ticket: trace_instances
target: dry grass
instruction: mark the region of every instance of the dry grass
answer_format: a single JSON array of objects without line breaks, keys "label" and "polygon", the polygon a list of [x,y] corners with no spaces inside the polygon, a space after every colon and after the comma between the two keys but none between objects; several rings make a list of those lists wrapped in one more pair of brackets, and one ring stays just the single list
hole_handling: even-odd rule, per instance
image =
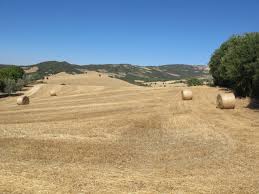
[{"label": "dry grass", "polygon": [[37,66],[33,66],[35,67],[24,68],[25,73],[32,73],[37,72],[39,68]]},{"label": "dry grass", "polygon": [[[195,94],[193,101],[181,101],[181,88],[145,88],[133,86],[119,80],[113,79],[104,75],[100,78],[95,72],[86,75],[61,75],[50,77],[47,84],[42,85],[32,92],[30,96],[31,102],[29,106],[21,107],[16,105],[16,98],[0,99],[0,193],[139,193],[259,193],[259,152],[259,111],[246,108],[248,101],[244,100],[237,100],[236,109],[232,110],[224,110],[216,109],[216,96],[219,91],[215,88],[201,87],[191,88]],[[60,94],[55,98],[50,97],[49,92],[52,88]]]}]

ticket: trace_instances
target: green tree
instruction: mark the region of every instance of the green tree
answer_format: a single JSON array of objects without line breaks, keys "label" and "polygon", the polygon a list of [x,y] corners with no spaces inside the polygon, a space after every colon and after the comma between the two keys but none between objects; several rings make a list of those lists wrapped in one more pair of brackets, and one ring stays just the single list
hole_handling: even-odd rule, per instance
[{"label": "green tree", "polygon": [[0,69],[0,80],[7,79],[12,79],[16,81],[19,79],[22,79],[24,75],[24,70],[22,68],[15,66],[9,66],[11,67],[7,67]]},{"label": "green tree", "polygon": [[5,87],[5,84],[3,80],[0,80],[0,92],[3,92]]},{"label": "green tree", "polygon": [[16,87],[15,90],[17,91],[21,91],[24,86],[25,86],[25,82],[24,79],[18,79],[16,83]]},{"label": "green tree", "polygon": [[225,72],[225,68],[222,64],[221,66],[222,61],[221,61],[229,47],[230,47],[231,42],[232,42],[234,38],[233,36],[230,40],[222,44],[219,49],[216,50],[212,56],[209,63],[210,69],[210,73],[211,73],[214,80],[214,84],[216,85],[225,86],[231,85],[230,84],[226,77]]},{"label": "green tree", "polygon": [[5,79],[4,81],[5,87],[4,88],[4,92],[8,94],[9,95],[16,91],[16,84],[15,80],[11,79]]},{"label": "green tree", "polygon": [[253,78],[253,83],[252,96],[258,98],[259,98],[259,62],[257,65],[256,72]]},{"label": "green tree", "polygon": [[16,91],[21,89],[23,87],[21,79],[22,80],[24,76],[24,71],[22,68],[14,66],[8,66],[10,67],[5,67],[0,69],[0,90],[1,92],[5,92],[9,94],[10,94]]},{"label": "green tree", "polygon": [[213,77],[215,85],[217,85],[231,88],[238,96],[258,96],[258,90],[257,79],[256,72],[258,71],[259,47],[259,33],[248,33],[243,35],[232,36],[229,40],[222,44],[219,49],[214,52],[209,63],[210,68],[210,72]]}]

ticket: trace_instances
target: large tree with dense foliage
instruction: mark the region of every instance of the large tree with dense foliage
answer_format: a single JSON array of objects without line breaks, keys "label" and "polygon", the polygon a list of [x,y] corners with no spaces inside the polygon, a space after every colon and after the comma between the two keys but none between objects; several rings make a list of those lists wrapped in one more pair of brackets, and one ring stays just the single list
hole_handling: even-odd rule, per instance
[{"label": "large tree with dense foliage", "polygon": [[0,78],[1,80],[6,79],[12,79],[16,81],[19,79],[22,79],[24,75],[24,70],[22,68],[15,66],[11,66],[9,67],[5,67],[0,69]]},{"label": "large tree with dense foliage", "polygon": [[246,33],[248,34],[232,36],[229,40],[223,43],[213,54],[209,63],[210,69],[210,73],[212,74],[215,84],[220,86],[232,88],[236,95],[242,96],[246,96],[259,97],[259,41],[259,33]]},{"label": "large tree with dense foliage", "polygon": [[252,96],[259,98],[259,63],[257,64],[256,73],[253,78],[254,81],[253,86],[253,91]]},{"label": "large tree with dense foliage", "polygon": [[[18,89],[17,87],[16,89],[16,84],[18,81],[19,80],[23,79],[24,75],[24,71],[22,68],[15,66],[8,66],[10,67],[5,67],[0,69],[0,92],[5,92],[9,94],[10,94]],[[20,80],[19,83],[20,85]],[[21,86],[20,87],[21,89]]]}]

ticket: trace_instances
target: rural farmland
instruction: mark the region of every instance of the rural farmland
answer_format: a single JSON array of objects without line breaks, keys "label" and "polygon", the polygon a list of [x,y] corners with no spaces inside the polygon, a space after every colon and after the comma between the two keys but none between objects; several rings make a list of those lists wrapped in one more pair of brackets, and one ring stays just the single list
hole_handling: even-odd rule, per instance
[{"label": "rural farmland", "polygon": [[0,190],[0,194],[259,194],[259,13],[259,1],[213,0],[208,1],[168,0],[46,0],[42,1],[28,0],[0,0]]},{"label": "rural farmland", "polygon": [[[258,109],[248,108],[249,99],[237,99],[235,109],[216,109],[216,98],[218,93],[226,93],[225,89],[217,87],[200,86],[192,87],[193,99],[189,101],[183,101],[181,97],[181,90],[187,87],[144,87],[133,85],[122,80],[110,77],[104,73],[90,72],[86,74],[69,75],[65,73],[61,73],[51,76],[43,83],[28,87],[24,93],[30,97],[30,104],[22,106],[16,104],[17,97],[0,98],[0,193],[220,193],[259,193],[259,125],[258,121],[259,113]],[[50,96],[50,90],[55,91],[56,95]]]}]

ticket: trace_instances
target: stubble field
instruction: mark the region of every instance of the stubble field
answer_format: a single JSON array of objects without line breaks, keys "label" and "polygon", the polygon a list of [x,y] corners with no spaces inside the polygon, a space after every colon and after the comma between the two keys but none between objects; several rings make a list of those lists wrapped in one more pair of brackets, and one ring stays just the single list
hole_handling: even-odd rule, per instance
[{"label": "stubble field", "polygon": [[[110,78],[104,74],[100,78],[97,73],[90,72],[86,75],[69,75],[61,74],[50,77],[46,84],[37,85],[28,92],[31,101],[30,105],[22,106],[16,105],[16,97],[0,99],[0,193],[259,193],[259,110],[246,108],[249,101],[238,99],[236,109],[232,110],[224,110],[216,109],[216,94],[224,91],[217,88],[201,87],[192,88],[194,96],[193,101],[181,101],[181,87],[159,88],[137,87],[116,79]],[[49,92],[52,88],[57,91],[57,97],[50,97]]]}]

